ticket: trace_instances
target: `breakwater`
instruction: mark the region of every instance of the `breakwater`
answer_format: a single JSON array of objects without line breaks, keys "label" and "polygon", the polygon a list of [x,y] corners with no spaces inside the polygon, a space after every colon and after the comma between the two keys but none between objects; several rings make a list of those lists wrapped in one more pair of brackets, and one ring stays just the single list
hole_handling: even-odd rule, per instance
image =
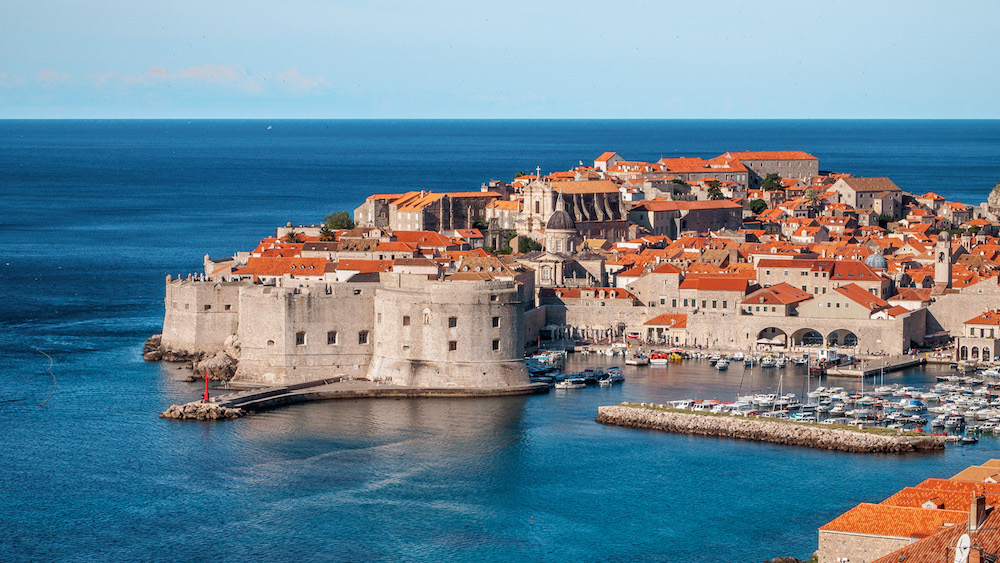
[{"label": "breakwater", "polygon": [[597,422],[609,425],[660,430],[677,433],[723,437],[857,453],[904,453],[944,449],[944,436],[901,434],[885,434],[874,431],[858,430],[782,421],[682,412],[678,412],[655,405],[627,404],[599,407]]}]

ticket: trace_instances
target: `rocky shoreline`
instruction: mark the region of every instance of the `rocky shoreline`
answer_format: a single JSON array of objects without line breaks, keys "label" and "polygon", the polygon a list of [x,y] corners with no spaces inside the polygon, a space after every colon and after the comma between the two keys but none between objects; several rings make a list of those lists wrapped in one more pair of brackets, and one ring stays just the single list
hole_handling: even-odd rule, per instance
[{"label": "rocky shoreline", "polygon": [[185,379],[190,382],[200,379],[207,370],[211,381],[227,382],[234,377],[238,367],[239,347],[234,336],[227,340],[223,350],[215,353],[191,352],[184,350],[175,350],[162,345],[162,335],[156,334],[146,340],[143,347],[142,355],[145,361],[163,361],[189,364],[192,374]]},{"label": "rocky shoreline", "polygon": [[866,432],[751,418],[744,418],[675,412],[650,403],[601,406],[596,421],[603,424],[636,428],[654,429],[678,433],[733,438],[856,453],[888,453],[897,454],[944,449],[945,444],[943,436],[929,436],[885,435]]},{"label": "rocky shoreline", "polygon": [[172,405],[165,411],[159,415],[160,418],[180,420],[214,420],[233,419],[242,417],[246,414],[242,409],[225,407],[217,404],[209,403],[190,403],[182,405]]}]

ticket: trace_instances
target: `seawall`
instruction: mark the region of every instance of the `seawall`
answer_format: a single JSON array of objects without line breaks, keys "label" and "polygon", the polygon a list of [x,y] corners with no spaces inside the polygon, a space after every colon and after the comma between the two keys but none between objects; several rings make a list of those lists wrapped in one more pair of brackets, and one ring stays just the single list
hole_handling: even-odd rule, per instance
[{"label": "seawall", "polygon": [[888,435],[865,431],[833,428],[782,421],[676,412],[651,405],[622,404],[611,406],[601,406],[596,421],[603,424],[636,428],[654,429],[670,432],[741,439],[856,453],[904,453],[944,449],[945,444],[943,436]]}]

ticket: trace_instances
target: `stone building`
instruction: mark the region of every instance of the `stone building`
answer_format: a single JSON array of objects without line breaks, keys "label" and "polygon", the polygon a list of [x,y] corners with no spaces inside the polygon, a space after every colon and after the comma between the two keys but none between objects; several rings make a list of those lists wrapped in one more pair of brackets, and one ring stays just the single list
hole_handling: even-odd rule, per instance
[{"label": "stone building", "polygon": [[802,151],[744,151],[742,152],[728,152],[718,158],[723,159],[737,159],[749,172],[749,187],[758,187],[767,175],[773,173],[777,174],[782,178],[807,179],[819,174],[818,158]]},{"label": "stone building", "polygon": [[519,234],[526,235],[541,239],[547,223],[555,211],[560,197],[564,202],[565,210],[572,220],[577,231],[585,238],[602,238],[616,240],[624,238],[628,230],[628,222],[620,190],[616,183],[607,180],[546,182],[537,179],[523,188],[523,209],[517,221],[517,230]]},{"label": "stone building", "polygon": [[644,228],[654,235],[661,235],[676,239],[682,232],[691,231],[701,233],[723,229],[738,230],[742,225],[742,205],[728,200],[706,201],[673,201],[647,200],[641,202],[629,211],[629,221]]},{"label": "stone building", "polygon": [[419,387],[493,389],[527,385],[529,381],[523,362],[525,315],[518,284],[513,281],[436,281],[423,274],[382,273],[361,276],[362,282],[311,282],[281,278],[268,285],[249,281],[221,282],[201,279],[167,280],[162,344],[165,348],[177,351],[212,353],[220,351],[227,340],[238,342],[239,362],[235,380],[259,384],[288,384],[344,375]]}]

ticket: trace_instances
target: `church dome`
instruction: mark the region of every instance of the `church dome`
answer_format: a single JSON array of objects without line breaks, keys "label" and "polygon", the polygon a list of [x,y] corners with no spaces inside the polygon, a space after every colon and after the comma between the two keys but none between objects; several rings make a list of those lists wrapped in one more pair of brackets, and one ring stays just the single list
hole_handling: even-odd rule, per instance
[{"label": "church dome", "polygon": [[575,230],[575,224],[568,212],[563,209],[557,209],[549,218],[546,224],[546,230]]},{"label": "church dome", "polygon": [[879,270],[886,270],[888,266],[887,261],[885,257],[879,254],[873,254],[865,259],[864,263],[868,266],[874,269]]}]

